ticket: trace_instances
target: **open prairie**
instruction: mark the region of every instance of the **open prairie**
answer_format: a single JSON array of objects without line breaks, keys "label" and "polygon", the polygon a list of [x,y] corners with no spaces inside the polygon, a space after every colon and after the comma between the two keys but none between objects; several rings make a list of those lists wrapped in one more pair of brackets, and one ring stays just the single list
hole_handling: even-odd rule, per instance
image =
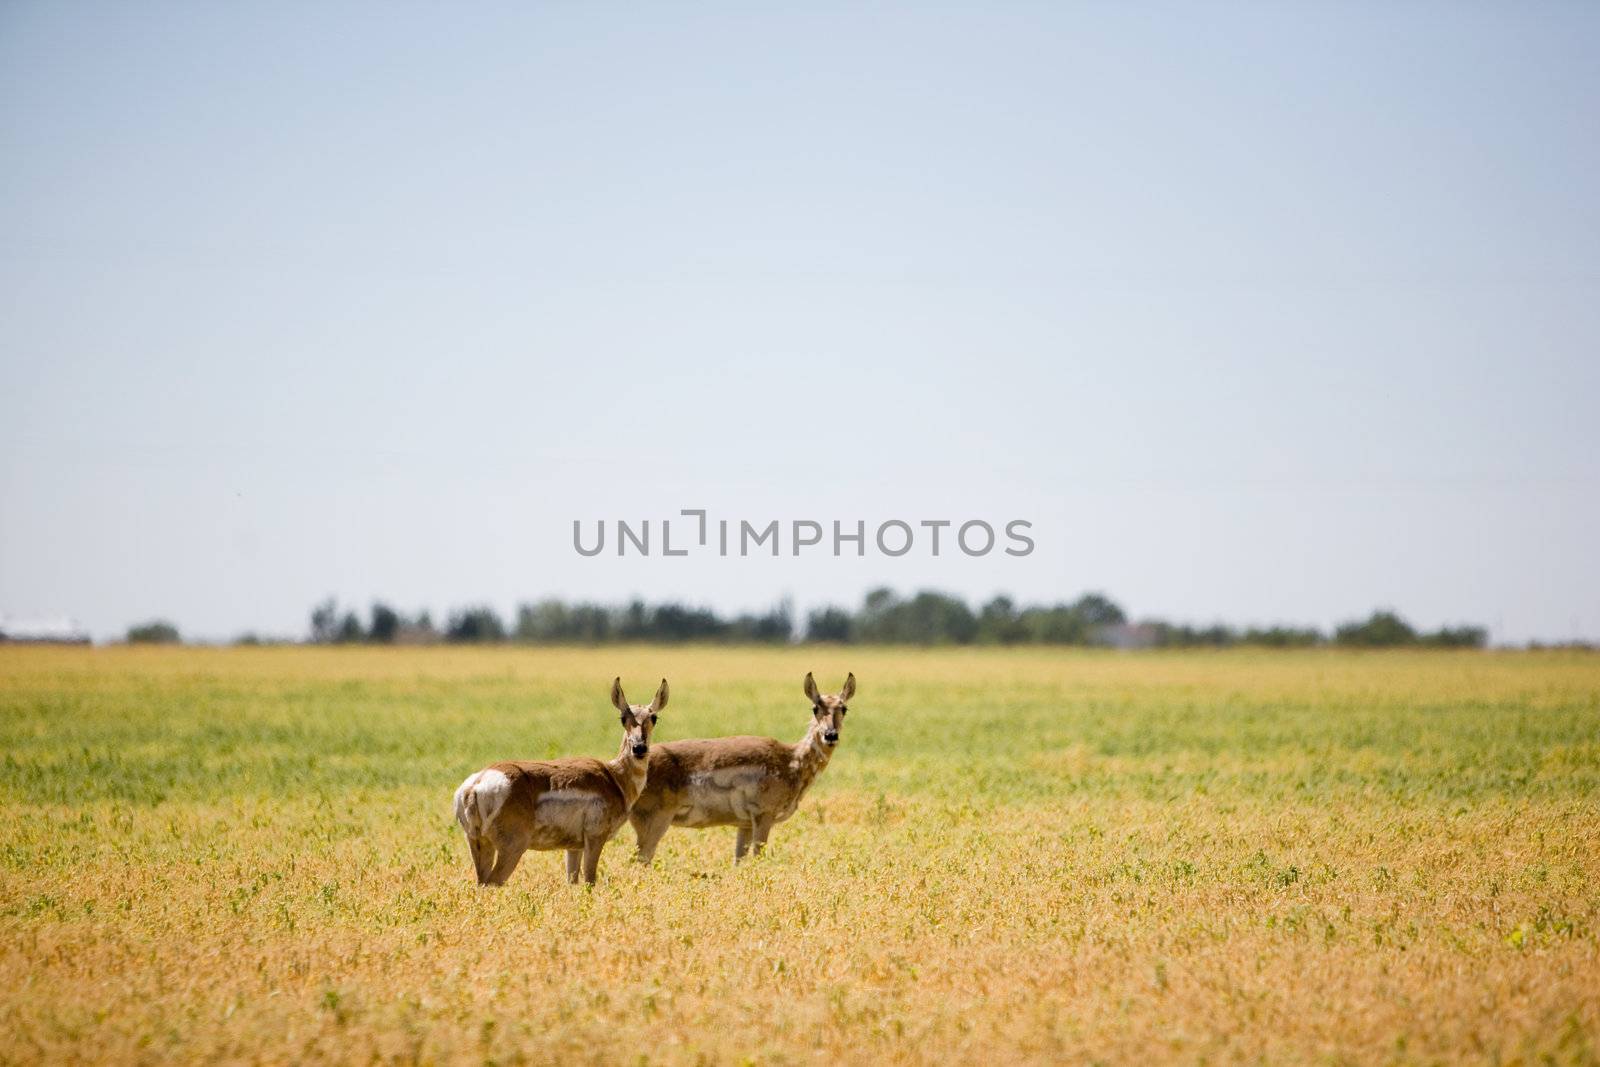
[{"label": "open prairie", "polygon": [[[38,649],[0,647],[0,1062],[589,1062],[1596,1062],[1600,1032],[1600,656],[1556,653],[1116,653],[832,648]],[[628,862],[633,833],[624,827],[605,852],[593,891],[566,885],[559,853],[529,853],[504,890],[478,888],[449,801],[462,776],[495,758],[614,753],[621,733],[606,695],[613,674],[642,702],[665,675],[673,688],[656,740],[752,731],[798,740],[809,718],[800,680],[808,669],[829,692],[852,669],[861,683],[833,763],[760,860],[733,868],[731,830],[668,833],[652,870]]]}]

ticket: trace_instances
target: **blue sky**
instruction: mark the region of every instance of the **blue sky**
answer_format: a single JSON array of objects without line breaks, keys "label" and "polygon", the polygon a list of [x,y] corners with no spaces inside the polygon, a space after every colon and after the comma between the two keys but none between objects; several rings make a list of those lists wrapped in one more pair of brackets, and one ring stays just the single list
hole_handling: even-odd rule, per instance
[{"label": "blue sky", "polygon": [[[0,21],[0,614],[77,616],[101,637],[159,615],[200,636],[302,632],[309,605],[329,593],[360,607],[379,596],[407,609],[561,596],[681,598],[729,609],[855,601],[874,584],[1050,601],[1101,588],[1142,616],[1329,624],[1389,604],[1422,625],[1479,620],[1499,639],[1600,637],[1600,462],[1593,411],[1600,384],[1600,9],[1590,4],[757,6],[735,5],[147,5],[8,3]],[[685,506],[756,519],[1030,518],[1039,546],[1028,558],[581,559],[571,550],[571,520],[666,518]]]}]

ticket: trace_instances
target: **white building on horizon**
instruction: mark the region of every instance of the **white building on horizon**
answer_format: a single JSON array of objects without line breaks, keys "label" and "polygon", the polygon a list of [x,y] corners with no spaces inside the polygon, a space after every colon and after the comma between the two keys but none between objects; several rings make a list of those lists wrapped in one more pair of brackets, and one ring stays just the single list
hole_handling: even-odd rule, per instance
[{"label": "white building on horizon", "polygon": [[65,617],[50,619],[29,619],[13,618],[0,613],[0,643],[79,644],[91,644],[91,638],[87,631],[71,618]]}]

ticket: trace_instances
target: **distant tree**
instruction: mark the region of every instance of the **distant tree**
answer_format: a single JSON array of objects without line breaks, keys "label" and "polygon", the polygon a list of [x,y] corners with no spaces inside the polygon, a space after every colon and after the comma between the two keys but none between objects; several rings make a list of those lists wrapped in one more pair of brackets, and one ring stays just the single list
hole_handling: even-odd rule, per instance
[{"label": "distant tree", "polygon": [[[556,599],[546,599],[536,603],[520,605],[514,630],[515,639],[527,642],[572,642],[595,643],[613,638],[613,611],[602,606],[586,603],[566,604]],[[646,628],[646,619],[640,618],[639,625],[642,630]]]},{"label": "distant tree", "polygon": [[977,619],[963,600],[933,591],[921,591],[908,601],[870,594],[855,627],[860,639],[871,642],[925,644],[971,643],[977,634]]},{"label": "distant tree", "polygon": [[596,604],[577,604],[571,608],[569,614],[568,631],[572,639],[585,642],[596,643],[610,640],[616,628],[612,612],[604,607]]},{"label": "distant tree", "polygon": [[1238,643],[1239,635],[1230,627],[1221,623],[1214,623],[1210,626],[1196,629],[1195,635],[1197,644],[1207,647],[1226,647]]},{"label": "distant tree", "polygon": [[1265,628],[1248,628],[1240,639],[1246,644],[1278,648],[1314,646],[1327,640],[1319,629],[1309,627],[1273,626]]},{"label": "distant tree", "polygon": [[338,639],[339,625],[338,609],[335,600],[330,597],[315,607],[311,614],[311,640],[316,643],[330,643]]},{"label": "distant tree", "polygon": [[1239,637],[1236,631],[1220,622],[1204,627],[1188,625],[1167,626],[1158,633],[1157,644],[1164,647],[1210,647],[1215,648],[1226,647],[1238,643]]},{"label": "distant tree", "polygon": [[375,643],[394,643],[401,625],[401,619],[398,613],[381,602],[376,602],[371,606],[370,623],[367,632],[367,639]]},{"label": "distant tree", "polygon": [[1018,624],[1027,641],[1044,644],[1066,644],[1083,645],[1089,642],[1091,631],[1080,614],[1067,605],[1057,605],[1052,607],[1031,607],[1023,610],[1018,616]]},{"label": "distant tree", "polygon": [[647,640],[651,635],[651,612],[642,600],[634,600],[618,614],[614,628],[616,636],[624,640]]},{"label": "distant tree", "polygon": [[862,615],[873,615],[880,614],[899,602],[899,597],[893,590],[887,587],[878,587],[868,592],[864,598]]},{"label": "distant tree", "polygon": [[1486,628],[1479,626],[1465,625],[1456,627],[1445,627],[1433,632],[1424,634],[1421,639],[1422,643],[1430,646],[1452,648],[1483,648],[1487,643],[1488,634]]},{"label": "distant tree", "polygon": [[853,638],[853,619],[848,611],[831,606],[826,608],[812,611],[807,617],[806,640],[814,642],[850,642]]},{"label": "distant tree", "polygon": [[180,642],[180,635],[176,625],[160,619],[144,623],[132,626],[127,630],[126,639],[129,644],[175,644]]},{"label": "distant tree", "polygon": [[853,635],[857,641],[874,642],[893,641],[891,621],[902,602],[897,594],[889,587],[879,587],[868,592],[864,598],[862,608],[856,613],[852,627]]},{"label": "distant tree", "polygon": [[728,626],[708,609],[689,607],[675,603],[666,603],[651,609],[641,610],[640,619],[635,636],[651,640],[670,642],[719,639],[725,636]]},{"label": "distant tree", "polygon": [[423,608],[410,621],[402,618],[399,631],[396,638],[397,642],[403,642],[409,644],[431,644],[438,640],[438,635],[429,611]]},{"label": "distant tree", "polygon": [[336,643],[354,643],[361,642],[365,635],[360,621],[357,615],[352,611],[346,613],[339,624],[335,639]]},{"label": "distant tree", "polygon": [[1125,624],[1127,618],[1121,607],[1102,594],[1091,592],[1083,595],[1069,608],[1090,628]]},{"label": "distant tree", "polygon": [[497,642],[505,639],[505,629],[500,619],[492,609],[486,606],[479,606],[452,612],[447,623],[445,634],[447,641],[462,643],[479,642]]},{"label": "distant tree", "polygon": [[978,615],[976,639],[980,644],[1013,644],[1026,640],[1027,632],[1011,598],[1002,595],[995,597],[983,606]]},{"label": "distant tree", "polygon": [[1350,622],[1339,626],[1335,632],[1335,640],[1337,644],[1354,647],[1393,647],[1417,643],[1417,632],[1392,610],[1377,610],[1364,622]]},{"label": "distant tree", "polygon": [[570,630],[570,614],[565,604],[556,599],[548,599],[535,603],[519,604],[513,635],[518,641],[533,642],[572,640]]},{"label": "distant tree", "polygon": [[787,643],[794,636],[794,619],[792,602],[786,598],[768,612],[759,614],[744,614],[735,618],[727,630],[727,637],[731,640],[770,643]]}]

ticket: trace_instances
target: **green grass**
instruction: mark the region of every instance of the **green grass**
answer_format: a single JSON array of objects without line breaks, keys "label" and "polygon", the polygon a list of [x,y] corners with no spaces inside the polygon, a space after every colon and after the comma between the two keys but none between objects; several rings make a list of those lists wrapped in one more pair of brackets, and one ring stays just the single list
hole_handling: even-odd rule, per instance
[{"label": "green grass", "polygon": [[[0,1060],[538,1061],[942,1061],[947,1059],[1406,1062],[1594,1062],[1600,1002],[1600,658],[1581,654],[1248,652],[1137,655],[1029,650],[611,648],[607,649],[0,649]],[[658,738],[753,732],[797,739],[806,727],[805,671],[833,689],[850,668],[862,683],[834,762],[760,862],[732,868],[732,831],[672,831],[650,871],[628,864],[630,830],[608,847],[594,891],[565,886],[555,854],[530,853],[503,892],[478,890],[448,803],[461,777],[495,758],[614,753],[619,734],[605,694],[614,673],[643,701],[663,674],[674,689]]]}]

